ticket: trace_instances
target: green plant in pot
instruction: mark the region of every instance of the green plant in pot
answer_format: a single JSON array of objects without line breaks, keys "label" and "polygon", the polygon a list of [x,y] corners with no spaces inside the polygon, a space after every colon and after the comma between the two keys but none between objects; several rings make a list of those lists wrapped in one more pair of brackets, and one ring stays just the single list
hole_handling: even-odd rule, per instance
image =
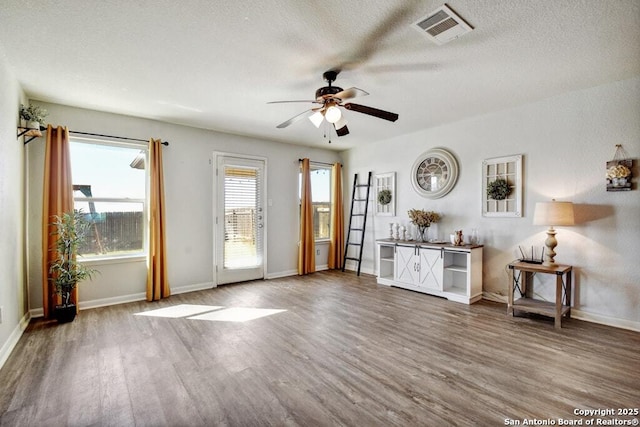
[{"label": "green plant in pot", "polygon": [[71,294],[79,282],[91,278],[96,271],[84,265],[77,261],[78,253],[78,247],[84,240],[90,224],[85,219],[82,211],[75,211],[54,216],[54,220],[51,224],[55,228],[52,234],[56,237],[54,250],[56,255],[49,268],[49,279],[54,285],[56,294],[60,296],[63,304],[55,306],[54,317],[61,323],[73,321],[76,314],[76,305],[70,302]]},{"label": "green plant in pot", "polygon": [[25,106],[21,104],[20,109],[20,116],[26,123],[26,127],[29,129],[40,129],[40,124],[44,123],[44,119],[48,114],[47,110],[41,107],[34,105]]}]

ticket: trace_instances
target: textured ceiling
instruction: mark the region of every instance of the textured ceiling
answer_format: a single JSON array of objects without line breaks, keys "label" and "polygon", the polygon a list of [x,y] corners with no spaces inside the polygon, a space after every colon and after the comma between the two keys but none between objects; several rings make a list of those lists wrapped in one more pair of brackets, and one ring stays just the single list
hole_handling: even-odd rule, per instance
[{"label": "textured ceiling", "polygon": [[[75,106],[142,117],[268,139],[341,150],[484,113],[508,108],[563,93],[640,75],[640,0],[452,0],[446,3],[476,29],[469,34],[439,47],[410,27],[411,23],[442,5],[442,1],[370,0],[199,0],[122,0],[86,1],[2,0],[0,7],[0,50],[30,98]],[[351,111],[345,111],[351,133],[344,137],[331,137],[332,145],[306,118],[282,130],[275,126],[312,106],[296,103],[267,105],[267,101],[313,99],[316,89],[325,85],[321,73],[336,66],[343,69],[335,84],[344,88],[355,86],[371,94],[354,102],[398,113],[400,118],[395,124]]]}]

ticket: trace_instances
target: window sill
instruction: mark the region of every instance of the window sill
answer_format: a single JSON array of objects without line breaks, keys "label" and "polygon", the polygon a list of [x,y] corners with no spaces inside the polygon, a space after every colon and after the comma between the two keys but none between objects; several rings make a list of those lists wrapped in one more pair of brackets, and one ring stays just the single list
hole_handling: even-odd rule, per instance
[{"label": "window sill", "polygon": [[317,244],[328,244],[330,243],[330,239],[319,239],[314,241]]},{"label": "window sill", "polygon": [[98,258],[82,257],[78,257],[78,261],[83,264],[94,266],[95,265],[101,265],[114,264],[125,263],[146,262],[147,258],[147,254],[134,254],[136,255],[122,256],[102,257]]}]

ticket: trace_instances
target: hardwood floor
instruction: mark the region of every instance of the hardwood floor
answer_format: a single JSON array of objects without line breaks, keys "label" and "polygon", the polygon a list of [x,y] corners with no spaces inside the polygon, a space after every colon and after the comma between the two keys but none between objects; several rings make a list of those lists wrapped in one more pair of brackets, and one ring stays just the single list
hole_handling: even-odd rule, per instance
[{"label": "hardwood floor", "polygon": [[[326,271],[307,276],[223,286],[215,289],[174,296],[158,303],[142,302],[82,311],[73,323],[60,325],[39,320],[31,323],[0,373],[0,426],[215,426],[337,426],[502,426],[513,420],[583,419],[631,419],[635,417],[574,415],[574,409],[640,408],[640,333],[569,319],[560,331],[554,330],[552,320],[507,317],[505,305],[483,301],[469,306],[400,289],[378,286],[373,278]],[[286,309],[280,313],[241,323],[143,316],[133,314],[180,304]]]}]

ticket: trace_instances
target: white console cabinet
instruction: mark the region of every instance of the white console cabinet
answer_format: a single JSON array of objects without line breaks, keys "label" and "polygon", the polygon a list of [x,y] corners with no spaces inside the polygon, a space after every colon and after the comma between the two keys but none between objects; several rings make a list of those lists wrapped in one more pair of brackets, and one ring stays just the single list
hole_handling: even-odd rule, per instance
[{"label": "white console cabinet", "polygon": [[449,244],[420,243],[416,242],[387,239],[377,240],[378,248],[378,283],[383,285],[394,286],[443,297],[453,301],[470,304],[482,298],[482,245],[470,245],[456,246]]}]

